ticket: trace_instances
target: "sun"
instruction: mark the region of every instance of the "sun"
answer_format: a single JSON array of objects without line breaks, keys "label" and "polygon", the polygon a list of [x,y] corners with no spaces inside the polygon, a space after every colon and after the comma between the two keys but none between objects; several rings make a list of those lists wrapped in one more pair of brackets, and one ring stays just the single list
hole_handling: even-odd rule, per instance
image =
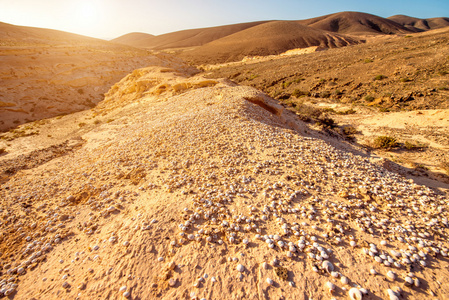
[{"label": "sun", "polygon": [[98,16],[98,10],[95,4],[91,2],[86,2],[81,2],[79,8],[79,15],[81,18],[89,20],[94,19]]}]

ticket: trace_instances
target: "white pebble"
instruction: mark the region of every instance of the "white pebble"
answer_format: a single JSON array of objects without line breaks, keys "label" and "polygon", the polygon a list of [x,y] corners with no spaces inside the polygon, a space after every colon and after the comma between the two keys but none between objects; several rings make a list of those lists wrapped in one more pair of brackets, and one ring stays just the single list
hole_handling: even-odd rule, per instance
[{"label": "white pebble", "polygon": [[244,272],[245,268],[242,264],[239,264],[237,267],[237,271],[242,272]]}]

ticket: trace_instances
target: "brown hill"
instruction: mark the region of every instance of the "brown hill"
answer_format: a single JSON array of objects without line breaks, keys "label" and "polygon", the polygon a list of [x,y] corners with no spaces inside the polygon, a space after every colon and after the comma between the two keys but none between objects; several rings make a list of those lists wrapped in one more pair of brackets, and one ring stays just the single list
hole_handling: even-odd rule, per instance
[{"label": "brown hill", "polygon": [[324,48],[332,48],[345,46],[359,43],[358,40],[340,35],[326,32],[299,24],[294,21],[272,21],[239,32],[212,42],[193,50],[182,53],[180,56],[188,60],[200,63],[214,63],[240,60],[246,56],[262,56],[266,55],[279,54],[291,49],[318,46]]},{"label": "brown hill", "polygon": [[140,45],[145,43],[149,40],[153,39],[155,36],[150,34],[138,32],[132,32],[134,33],[129,33],[119,37],[112,40],[111,39],[112,42],[131,46],[136,47],[145,47]]},{"label": "brown hill", "polygon": [[126,35],[113,40],[112,41],[136,47],[153,49],[157,50],[173,48],[182,48],[187,47],[200,46],[210,42],[235,33],[249,28],[255,26],[268,22],[269,21],[260,21],[256,22],[244,23],[205,28],[193,29],[179,31],[156,36],[149,35],[148,37],[137,36],[133,39]]},{"label": "brown hill", "polygon": [[298,21],[301,24],[309,26],[314,28],[338,33],[362,35],[369,34],[369,35],[376,34],[389,34],[408,33],[412,31],[394,21],[370,14],[357,12],[340,12],[315,18]]},{"label": "brown hill", "polygon": [[445,18],[443,17],[439,18],[421,19],[408,16],[404,15],[396,15],[388,18],[388,19],[396,22],[411,30],[416,31],[425,31],[435,29],[443,28],[449,26],[449,18]]},{"label": "brown hill", "polygon": [[[0,22],[0,131],[9,129],[22,123],[74,112],[90,108],[103,99],[103,95],[114,84],[124,76],[135,69],[150,65],[167,65],[162,55],[157,56],[149,55],[147,51],[88,37],[55,30],[17,26]],[[172,63],[179,64],[179,59]]]},{"label": "brown hill", "polygon": [[19,26],[6,23],[0,22],[0,46],[9,45],[44,44],[66,44],[68,43],[73,44],[85,43],[94,44],[92,43],[101,44],[108,44],[107,42],[102,40],[67,32],[50,29],[33,27]]}]

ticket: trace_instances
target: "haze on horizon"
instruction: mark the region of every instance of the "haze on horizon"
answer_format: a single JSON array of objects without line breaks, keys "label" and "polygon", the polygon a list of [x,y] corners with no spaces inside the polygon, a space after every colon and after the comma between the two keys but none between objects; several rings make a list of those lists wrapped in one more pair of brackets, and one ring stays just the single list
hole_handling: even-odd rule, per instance
[{"label": "haze on horizon", "polygon": [[0,0],[0,21],[17,25],[56,29],[103,39],[112,39],[131,32],[143,32],[157,35],[180,30],[265,20],[297,20],[311,18],[343,11],[354,11],[363,12],[385,17],[401,14],[419,18],[449,17],[449,0],[430,0],[426,1],[416,0],[400,1],[378,0],[374,5],[372,1],[348,0],[339,1],[331,0],[323,0],[311,3],[304,0],[283,0],[279,1],[265,0],[248,0],[243,2],[238,0],[220,1],[190,0],[170,0],[160,1],[130,0],[125,2],[117,0],[69,0],[65,1],[45,0],[37,2],[33,0]]}]

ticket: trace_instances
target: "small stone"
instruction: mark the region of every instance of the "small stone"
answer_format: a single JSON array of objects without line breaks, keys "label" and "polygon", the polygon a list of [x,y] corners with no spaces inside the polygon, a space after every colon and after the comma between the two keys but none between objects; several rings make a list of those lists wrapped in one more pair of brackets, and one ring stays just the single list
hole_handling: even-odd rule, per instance
[{"label": "small stone", "polygon": [[393,271],[389,270],[391,271],[388,271],[386,275],[389,279],[394,280],[396,279],[396,275]]},{"label": "small stone", "polygon": [[355,288],[351,288],[348,293],[349,293],[349,297],[353,300],[361,300],[363,296],[362,292],[359,289]]},{"label": "small stone", "polygon": [[239,264],[237,267],[237,271],[242,272],[244,272],[245,268],[242,264]]},{"label": "small stone", "polygon": [[177,280],[173,278],[170,278],[169,282],[168,283],[170,287],[174,287],[176,284]]}]

